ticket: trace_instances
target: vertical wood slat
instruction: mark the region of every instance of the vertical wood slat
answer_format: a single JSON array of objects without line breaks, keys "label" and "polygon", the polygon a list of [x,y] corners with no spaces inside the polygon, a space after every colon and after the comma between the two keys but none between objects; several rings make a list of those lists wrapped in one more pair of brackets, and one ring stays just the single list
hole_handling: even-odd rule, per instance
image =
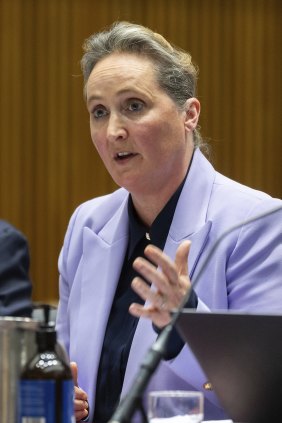
[{"label": "vertical wood slat", "polygon": [[281,27],[282,3],[278,0],[177,0],[108,0],[98,3],[91,0],[24,0],[0,0],[0,217],[8,219],[25,232],[30,242],[34,300],[54,300],[58,298],[57,260],[68,220],[74,207],[87,199],[113,190],[115,186],[106,172],[91,143],[88,125],[88,118],[82,95],[82,81],[79,65],[82,42],[86,37],[116,20],[129,20],[146,25],[168,37],[172,42],[191,52],[194,60],[199,66],[199,95],[202,105],[201,125],[203,135],[211,140],[214,162],[219,170],[231,177],[280,197],[282,193],[281,132],[282,86]]}]

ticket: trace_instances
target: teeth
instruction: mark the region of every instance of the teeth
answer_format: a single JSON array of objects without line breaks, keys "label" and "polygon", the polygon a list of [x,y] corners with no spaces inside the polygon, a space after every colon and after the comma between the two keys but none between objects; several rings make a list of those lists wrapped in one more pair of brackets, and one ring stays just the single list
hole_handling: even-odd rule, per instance
[{"label": "teeth", "polygon": [[119,152],[121,153],[117,153],[118,158],[119,157],[123,157],[127,156],[131,154],[130,152]]}]

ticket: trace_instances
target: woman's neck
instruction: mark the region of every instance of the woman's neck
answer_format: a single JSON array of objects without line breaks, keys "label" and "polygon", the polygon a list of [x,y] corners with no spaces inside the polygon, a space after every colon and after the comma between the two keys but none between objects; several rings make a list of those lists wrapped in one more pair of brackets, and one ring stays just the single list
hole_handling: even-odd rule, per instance
[{"label": "woman's neck", "polygon": [[136,212],[143,223],[149,228],[175,192],[180,185],[183,180],[185,176],[185,174],[182,179],[169,190],[164,188],[155,192],[146,194],[139,195],[131,193],[133,204]]},{"label": "woman's neck", "polygon": [[155,219],[176,191],[184,179],[191,162],[194,148],[192,147],[186,151],[188,151],[187,157],[179,167],[178,170],[178,176],[176,171],[171,179],[170,177],[165,184],[163,182],[160,186],[152,181],[152,185],[146,188],[143,186],[141,192],[131,192],[132,200],[136,211],[139,217],[144,224],[150,227]]}]

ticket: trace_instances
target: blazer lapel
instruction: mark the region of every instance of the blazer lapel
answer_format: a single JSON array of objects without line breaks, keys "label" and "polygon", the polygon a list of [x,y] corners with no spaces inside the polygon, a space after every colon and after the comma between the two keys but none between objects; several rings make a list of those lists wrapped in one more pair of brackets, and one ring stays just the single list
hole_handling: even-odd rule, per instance
[{"label": "blazer lapel", "polygon": [[[80,328],[77,334],[76,350],[80,351],[80,356],[84,356],[84,361],[80,363],[81,373],[86,374],[91,374],[91,384],[86,389],[91,399],[95,397],[94,392],[93,383],[96,379],[98,369],[100,354],[102,348],[104,336],[109,314],[118,281],[126,250],[128,237],[127,198],[109,222],[108,222],[98,234],[88,227],[84,227],[83,240],[82,286],[81,289],[81,306],[79,312],[79,322],[83,322],[83,327]],[[92,353],[85,353],[88,351]]]}]

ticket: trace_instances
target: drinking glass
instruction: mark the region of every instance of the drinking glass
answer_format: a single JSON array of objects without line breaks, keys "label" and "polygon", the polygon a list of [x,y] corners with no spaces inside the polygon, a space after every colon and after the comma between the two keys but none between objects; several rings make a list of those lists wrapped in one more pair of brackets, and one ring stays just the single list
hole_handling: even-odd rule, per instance
[{"label": "drinking glass", "polygon": [[203,410],[204,398],[202,392],[186,391],[153,391],[148,394],[148,419],[150,423],[199,423],[203,421],[203,416],[204,412]]}]

